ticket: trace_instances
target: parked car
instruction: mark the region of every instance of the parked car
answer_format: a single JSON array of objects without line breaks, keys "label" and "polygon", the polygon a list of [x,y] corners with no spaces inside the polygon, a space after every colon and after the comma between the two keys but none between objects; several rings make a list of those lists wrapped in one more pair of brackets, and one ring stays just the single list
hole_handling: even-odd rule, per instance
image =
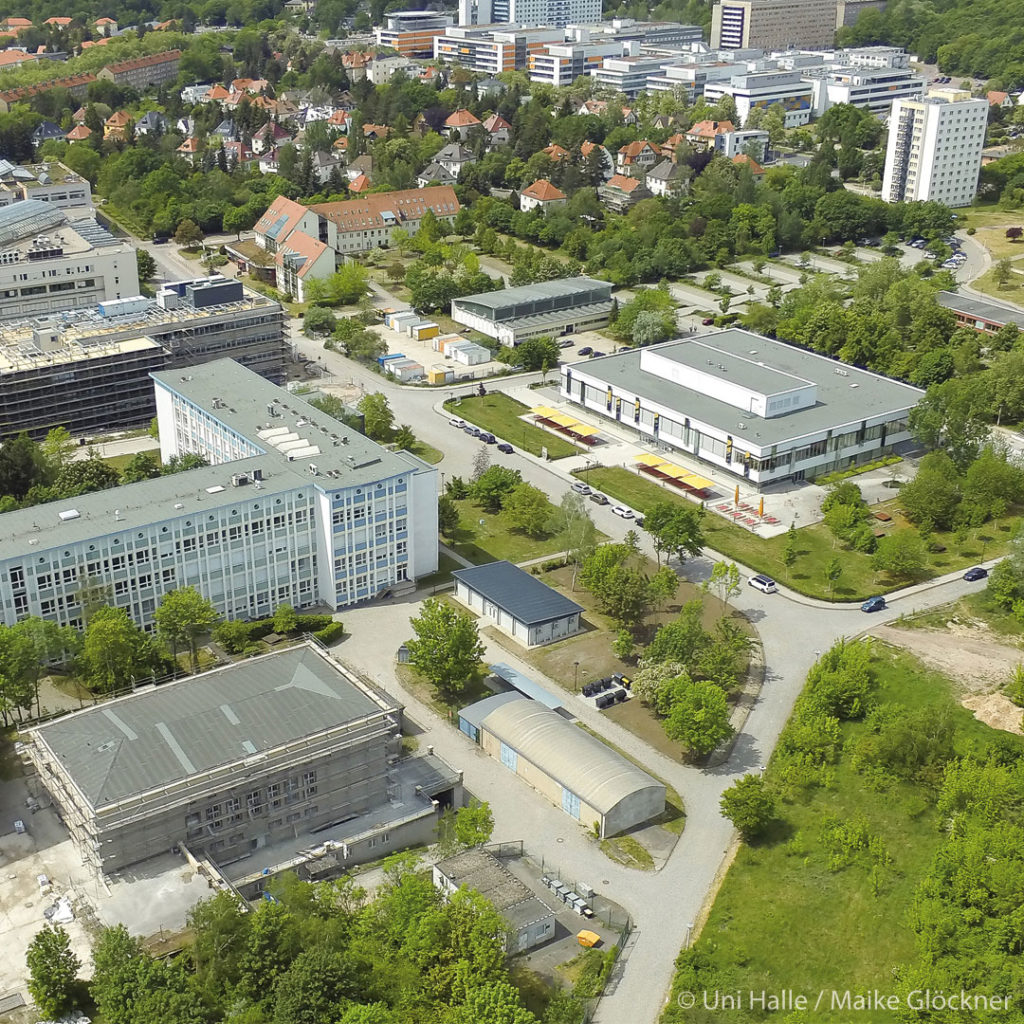
[{"label": "parked car", "polygon": [[609,505],[609,499],[604,495],[598,492],[594,492],[590,494],[589,499],[593,502],[600,505]]},{"label": "parked car", "polygon": [[988,571],[983,567],[977,566],[969,569],[964,573],[963,580],[973,582],[986,578],[988,575]]},{"label": "parked car", "polygon": [[496,444],[496,436],[489,432],[481,431],[478,435],[479,439],[486,444]]},{"label": "parked car", "polygon": [[605,357],[606,353],[599,351],[595,350],[591,352],[590,357],[591,359],[596,358]]},{"label": "parked car", "polygon": [[704,317],[701,322],[703,326],[710,326],[714,324],[714,317]]},{"label": "parked car", "polygon": [[513,454],[514,450],[512,445],[505,442],[503,442],[497,445],[497,450],[505,454]]},{"label": "parked car", "polygon": [[645,523],[645,516],[638,514],[634,514],[634,522],[638,527],[643,527]]},{"label": "parked car", "polygon": [[590,487],[585,483],[581,481],[576,481],[571,486],[571,490],[579,494],[586,496],[590,495],[592,492]]},{"label": "parked car", "polygon": [[570,337],[559,342],[559,349],[565,349],[571,347],[574,343]]},{"label": "parked car", "polygon": [[461,429],[465,429],[466,425],[465,421],[458,417],[454,417],[449,420],[449,425],[456,428]]},{"label": "parked car", "polygon": [[611,508],[612,513],[626,520],[633,519],[635,514],[632,510],[627,507],[620,505],[616,505]]},{"label": "parked car", "polygon": [[474,425],[470,424],[465,424],[463,428],[464,432],[474,437],[480,437],[481,433],[480,429]]},{"label": "parked car", "polygon": [[875,596],[865,601],[861,606],[861,611],[869,613],[883,610],[887,607],[885,598],[881,596]]},{"label": "parked car", "polygon": [[775,580],[766,575],[760,574],[751,577],[748,581],[748,585],[766,594],[776,593],[778,588]]},{"label": "parked car", "polygon": [[594,350],[589,346],[585,346],[577,350],[577,355],[582,356],[590,356]]}]

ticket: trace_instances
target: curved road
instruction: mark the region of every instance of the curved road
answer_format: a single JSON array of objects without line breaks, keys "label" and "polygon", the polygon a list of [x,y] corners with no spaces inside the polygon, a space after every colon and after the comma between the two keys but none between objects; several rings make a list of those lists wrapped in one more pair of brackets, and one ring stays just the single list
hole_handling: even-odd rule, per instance
[{"label": "curved road", "polygon": [[[956,576],[892,595],[888,610],[868,617],[855,606],[831,605],[784,592],[768,596],[746,587],[734,604],[756,624],[763,641],[766,670],[765,684],[726,765],[704,771],[670,760],[588,707],[574,709],[578,716],[672,785],[682,795],[687,811],[686,828],[665,866],[654,875],[631,871],[608,861],[578,829],[567,827],[564,814],[537,798],[528,799],[502,767],[475,750],[466,738],[440,721],[399,685],[390,667],[383,667],[378,642],[386,616],[393,616],[394,642],[409,634],[407,620],[414,607],[356,609],[343,615],[353,632],[343,654],[405,699],[412,718],[426,727],[426,739],[457,766],[473,760],[469,775],[472,792],[491,803],[496,818],[495,840],[529,837],[530,850],[550,864],[562,866],[568,877],[587,880],[627,908],[637,925],[621,968],[595,1019],[606,1024],[655,1022],[663,1007],[677,954],[687,941],[735,836],[732,826],[719,812],[720,793],[737,779],[767,762],[817,654],[837,640],[908,613],[943,604],[976,587]],[[478,442],[450,427],[438,404],[448,392],[400,386],[296,334],[291,339],[306,357],[322,357],[325,368],[339,379],[386,393],[399,420],[410,423],[416,435],[446,453],[439,467],[446,474],[470,475]],[[558,501],[572,479],[553,464],[526,455],[500,456],[491,449],[492,456],[520,469],[524,478]],[[592,509],[599,529],[620,539],[630,527],[604,507]],[[695,582],[708,575],[711,556],[686,563],[679,572]],[[492,391],[508,384],[500,380],[486,384]]]}]

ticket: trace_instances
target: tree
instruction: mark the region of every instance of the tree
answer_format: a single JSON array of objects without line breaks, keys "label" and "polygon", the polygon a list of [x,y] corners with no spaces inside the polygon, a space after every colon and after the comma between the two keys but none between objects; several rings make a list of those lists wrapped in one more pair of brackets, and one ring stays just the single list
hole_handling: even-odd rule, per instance
[{"label": "tree", "polygon": [[138,247],[136,251],[137,271],[140,282],[150,281],[155,275],[157,270],[157,265],[153,256],[146,250]]},{"label": "tree", "polygon": [[533,371],[542,370],[545,366],[549,368],[556,366],[559,358],[559,348],[557,343],[550,335],[524,340],[510,350],[510,357],[507,361],[514,364],[522,365],[526,370]]},{"label": "tree", "polygon": [[921,572],[927,563],[927,555],[924,543],[915,530],[899,530],[884,537],[879,541],[877,549],[872,558],[872,568],[878,571],[885,571],[895,578],[909,578]]},{"label": "tree", "polygon": [[596,545],[596,530],[584,497],[576,492],[569,491],[564,494],[558,507],[553,513],[549,527],[549,532],[562,537],[566,561],[572,563],[574,567],[572,587],[575,588],[576,577],[579,567],[593,551]]},{"label": "tree", "polygon": [[302,332],[308,337],[314,337],[333,333],[337,325],[337,316],[329,309],[317,306],[313,306],[306,311],[303,320]]},{"label": "tree", "polygon": [[728,606],[730,598],[738,595],[741,591],[741,575],[737,566],[733,563],[715,562],[709,578],[701,585],[705,592],[709,589],[714,589],[722,602]]},{"label": "tree", "polygon": [[1012,264],[1009,258],[1004,258],[998,261],[993,271],[993,275],[997,285],[1001,288],[1006,288],[1014,274]]},{"label": "tree", "polygon": [[29,991],[39,1011],[47,1018],[58,1018],[72,1007],[74,988],[81,963],[70,947],[70,939],[66,931],[60,926],[46,925],[31,941],[26,954],[30,977],[28,984]]},{"label": "tree", "polygon": [[722,794],[720,805],[723,815],[731,821],[745,841],[749,842],[763,835],[776,818],[775,800],[762,777],[749,774],[738,780]]},{"label": "tree", "polygon": [[210,462],[206,457],[194,452],[186,452],[181,454],[172,456],[163,466],[162,473],[168,475],[208,466]]},{"label": "tree", "polygon": [[129,619],[127,612],[122,608],[100,607],[87,617],[81,656],[82,675],[91,688],[108,691],[124,689],[139,679],[154,674],[160,666],[160,657],[150,637]]},{"label": "tree", "polygon": [[417,440],[411,426],[407,424],[401,424],[396,430],[392,439],[392,442],[398,450],[403,450],[410,451],[415,445]]},{"label": "tree", "polygon": [[699,680],[689,682],[675,698],[664,724],[667,735],[672,739],[682,744],[692,756],[702,756],[708,754],[732,736],[733,730],[729,720],[729,709],[724,691],[713,683]]},{"label": "tree", "polygon": [[522,482],[520,472],[500,465],[493,465],[486,469],[472,484],[469,489],[470,496],[484,506],[485,510],[493,514],[502,510],[506,500]]},{"label": "tree", "polygon": [[705,542],[701,527],[704,513],[703,507],[684,505],[674,502],[665,501],[656,503],[647,510],[643,528],[651,535],[657,552],[667,551],[675,555],[681,563],[687,556],[696,557],[701,553]]},{"label": "tree", "polygon": [[472,798],[467,806],[461,808],[455,813],[454,828],[454,837],[459,844],[466,848],[481,846],[490,841],[494,825],[493,817],[488,803]]},{"label": "tree", "polygon": [[482,445],[475,453],[473,457],[473,470],[470,478],[474,482],[478,481],[490,466],[490,457],[488,448]]},{"label": "tree", "polygon": [[93,979],[90,985],[90,994],[103,1018],[111,1024],[135,1024],[135,1012],[131,995],[145,973],[150,959],[138,939],[130,935],[124,924],[104,928],[93,950]]},{"label": "tree", "polygon": [[164,640],[170,644],[172,653],[175,658],[179,645],[188,647],[192,673],[198,671],[198,655],[196,642],[199,637],[209,633],[221,618],[212,603],[201,595],[194,587],[188,586],[167,592],[163,595],[154,616],[158,632]]},{"label": "tree", "polygon": [[1024,234],[1024,228],[1017,226],[1012,226],[1006,229],[1005,233],[1005,237],[1012,242],[1018,241]]},{"label": "tree", "polygon": [[65,427],[56,427],[49,431],[40,446],[40,451],[43,457],[54,473],[58,473],[72,458],[79,446]]},{"label": "tree", "polygon": [[274,990],[274,1024],[321,1024],[329,1020],[336,1020],[348,999],[357,994],[354,966],[341,953],[315,946],[299,953],[283,975]]},{"label": "tree", "polygon": [[635,545],[623,543],[600,545],[584,562],[580,571],[580,581],[598,600],[603,610],[621,627],[636,628],[648,614],[657,595],[652,590],[651,581],[644,571]]},{"label": "tree", "polygon": [[438,499],[438,524],[440,533],[450,539],[454,537],[459,525],[460,518],[458,509],[453,500],[447,495],[441,495]]},{"label": "tree", "polygon": [[30,439],[25,432],[5,440],[0,447],[0,496],[10,496],[21,500],[33,486],[45,483],[49,469],[38,445]]},{"label": "tree", "polygon": [[189,219],[184,219],[179,223],[174,235],[174,243],[180,247],[191,250],[197,248],[204,236],[202,231],[195,222]]},{"label": "tree", "polygon": [[57,475],[52,488],[52,496],[65,498],[110,488],[117,485],[121,480],[115,468],[91,453],[87,459],[66,462]]},{"label": "tree", "polygon": [[783,551],[782,558],[783,563],[786,568],[788,578],[795,563],[798,557],[798,537],[795,524],[791,524],[787,532],[785,544]]},{"label": "tree", "polygon": [[900,493],[900,500],[907,517],[920,528],[945,530],[951,526],[962,498],[957,470],[951,459],[943,452],[932,452],[924,458],[914,479],[905,484]]},{"label": "tree", "polygon": [[480,642],[475,619],[468,615],[435,598],[429,598],[423,603],[420,615],[410,621],[416,638],[407,642],[411,665],[444,695],[455,696],[462,692],[477,672],[484,653],[484,645]]},{"label": "tree", "polygon": [[121,483],[125,484],[137,482],[142,480],[155,478],[161,475],[161,466],[157,459],[149,452],[138,452],[127,464],[121,474]]},{"label": "tree", "polygon": [[379,391],[363,395],[357,406],[359,411],[364,417],[366,435],[372,439],[380,441],[386,440],[390,437],[393,427],[394,415],[385,395]]},{"label": "tree", "polygon": [[826,565],[825,570],[825,575],[829,585],[829,592],[831,597],[835,584],[842,575],[843,571],[843,565],[840,559],[834,556]]},{"label": "tree", "polygon": [[291,633],[298,628],[298,618],[293,606],[287,603],[281,603],[275,609],[273,617],[273,627],[275,633],[286,635]]},{"label": "tree", "polygon": [[636,643],[632,634],[628,629],[623,628],[618,630],[615,639],[612,641],[611,648],[616,657],[621,660],[626,661],[633,657],[636,649]]},{"label": "tree", "polygon": [[521,530],[531,537],[539,537],[545,535],[550,518],[550,505],[543,491],[527,483],[520,483],[503,498],[502,507],[508,521],[516,528]]}]

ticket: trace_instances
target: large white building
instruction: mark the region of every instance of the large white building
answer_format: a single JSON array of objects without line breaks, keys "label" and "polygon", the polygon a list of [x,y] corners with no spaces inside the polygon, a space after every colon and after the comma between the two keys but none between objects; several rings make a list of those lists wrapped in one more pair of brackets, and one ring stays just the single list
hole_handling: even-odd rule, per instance
[{"label": "large white building", "polygon": [[703,90],[706,102],[713,104],[724,96],[731,96],[735,103],[737,116],[741,124],[745,124],[754,109],[766,110],[778,104],[784,108],[784,123],[787,128],[795,127],[809,123],[812,103],[812,88],[797,71],[774,70],[734,76],[727,81],[708,82]]},{"label": "large white building", "polygon": [[562,366],[561,396],[636,433],[648,443],[681,452],[762,486],[777,481],[810,478],[870,460],[909,439],[908,414],[924,394],[918,389],[800,348],[738,329],[730,329]]},{"label": "large white building", "polygon": [[814,114],[819,116],[833,106],[841,103],[856,106],[876,114],[888,114],[894,100],[901,99],[919,100],[924,96],[925,79],[908,68],[892,67],[857,67],[852,66],[826,69],[821,76],[807,76],[806,80],[812,88]]},{"label": "large white building", "polygon": [[892,107],[881,198],[888,202],[935,200],[951,207],[961,207],[972,204],[976,192],[986,131],[989,105],[987,99],[972,99],[969,92],[952,89],[931,90],[924,100],[897,100]]},{"label": "large white building", "polygon": [[113,605],[125,608],[135,621],[149,627],[161,595],[172,589],[193,585],[228,619],[266,616],[283,601],[302,608],[322,603],[334,609],[369,599],[437,568],[437,472],[407,452],[391,452],[227,358],[191,369],[153,373],[163,460],[190,452],[205,456],[209,466],[0,515],[0,622],[10,625],[29,613],[81,628],[83,583],[106,586]]},{"label": "large white building", "polygon": [[135,250],[128,242],[117,239],[91,219],[70,220],[67,213],[49,202],[28,199],[0,208],[0,319],[4,320],[96,305],[101,302],[139,295],[139,283]]},{"label": "large white building", "polygon": [[505,23],[517,24],[524,27],[539,26],[563,27],[575,23],[600,23],[602,12],[601,0],[459,0],[459,26]]}]

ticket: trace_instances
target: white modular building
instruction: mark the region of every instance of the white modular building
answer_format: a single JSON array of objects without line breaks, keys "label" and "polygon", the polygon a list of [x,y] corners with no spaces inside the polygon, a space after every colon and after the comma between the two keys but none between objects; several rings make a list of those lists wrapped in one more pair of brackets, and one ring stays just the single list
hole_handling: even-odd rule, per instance
[{"label": "white modular building", "polygon": [[910,438],[908,415],[924,394],[920,389],[745,330],[728,329],[563,366],[561,372],[561,396],[641,436],[645,442],[684,453],[759,486],[778,481],[811,478],[877,458]]},{"label": "white modular building", "polygon": [[209,466],[6,513],[0,516],[0,621],[11,626],[23,615],[36,615],[81,629],[83,583],[107,586],[113,606],[123,607],[136,622],[149,627],[162,594],[179,587],[194,586],[228,619],[266,616],[283,601],[299,608],[322,604],[336,609],[373,598],[437,568],[437,471],[409,453],[389,451],[233,361],[223,359],[190,369],[153,373],[163,461],[192,452],[207,458]]}]

